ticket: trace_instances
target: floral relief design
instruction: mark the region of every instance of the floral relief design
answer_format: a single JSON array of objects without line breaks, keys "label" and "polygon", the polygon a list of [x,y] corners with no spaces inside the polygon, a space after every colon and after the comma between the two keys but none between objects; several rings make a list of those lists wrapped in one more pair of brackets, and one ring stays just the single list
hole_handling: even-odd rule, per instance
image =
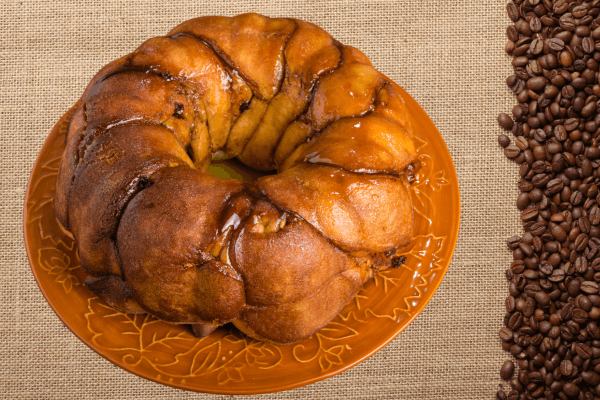
[{"label": "floral relief design", "polygon": [[35,227],[39,232],[41,244],[37,250],[37,256],[40,267],[52,277],[54,281],[62,286],[66,294],[70,293],[73,287],[81,284],[76,274],[80,267],[78,254],[74,241],[63,233],[58,226],[54,216],[54,192],[43,191],[48,187],[54,188],[61,158],[59,155],[41,166],[42,174],[32,187],[32,192],[38,196],[30,196],[37,200],[28,203],[30,212],[28,224]]},{"label": "floral relief design", "polygon": [[[264,343],[249,338],[234,329],[221,328],[207,337],[198,339],[185,327],[167,323],[149,315],[122,314],[105,304],[82,285],[85,275],[81,268],[75,242],[60,229],[54,217],[54,191],[62,150],[61,146],[51,146],[37,167],[39,174],[32,175],[27,202],[28,215],[27,228],[37,235],[35,246],[31,244],[32,265],[37,272],[45,274],[65,298],[78,297],[83,308],[81,314],[83,330],[76,332],[82,337],[86,337],[93,347],[102,354],[133,371],[152,371],[152,379],[185,386],[192,382],[197,386],[208,379],[216,382],[218,386],[241,384],[245,381],[255,379],[261,371],[285,370],[296,366],[309,367],[324,373],[342,369],[362,339],[361,334],[373,320],[394,326],[413,316],[424,305],[418,302],[438,274],[445,271],[440,252],[445,245],[445,237],[433,231],[433,222],[429,216],[438,195],[449,183],[443,168],[437,168],[433,159],[427,152],[429,143],[420,137],[414,137],[422,167],[410,189],[415,209],[415,236],[408,247],[397,252],[407,258],[403,266],[378,273],[338,315],[330,324],[309,338],[295,345],[277,346]],[[67,123],[63,121],[60,129],[48,138],[63,146]],[[400,288],[403,296],[397,295]]]},{"label": "floral relief design", "polygon": [[418,158],[421,163],[421,168],[418,172],[415,181],[410,187],[411,195],[414,207],[415,217],[426,221],[428,230],[431,227],[432,221],[428,215],[431,215],[431,211],[434,203],[432,197],[437,192],[441,190],[444,185],[450,184],[445,177],[445,172],[443,169],[435,170],[434,165],[434,161],[431,156],[423,150],[429,145],[425,140],[417,135],[413,137],[418,154]]},{"label": "floral relief design", "polygon": [[304,341],[298,344],[293,347],[293,355],[297,362],[305,363],[317,361],[320,367],[322,372],[328,372],[333,366],[344,364],[341,356],[344,350],[351,348],[344,342],[348,339],[358,335],[358,331],[340,322],[334,320],[314,335],[306,340],[316,340],[318,345],[311,349],[307,346]]},{"label": "floral relief design", "polygon": [[[133,368],[143,363],[155,370],[157,374],[179,379],[184,379],[212,375],[222,384],[243,380],[242,372],[246,368],[270,369],[278,365],[282,358],[281,352],[277,346],[267,344],[249,338],[234,330],[220,338],[214,335],[199,339],[183,328],[160,320],[148,314],[125,314],[117,311],[105,304],[97,297],[88,298],[88,310],[85,314],[88,330],[92,333],[91,342],[96,346],[119,356],[122,363]],[[117,336],[104,334],[114,328],[121,333]]]}]

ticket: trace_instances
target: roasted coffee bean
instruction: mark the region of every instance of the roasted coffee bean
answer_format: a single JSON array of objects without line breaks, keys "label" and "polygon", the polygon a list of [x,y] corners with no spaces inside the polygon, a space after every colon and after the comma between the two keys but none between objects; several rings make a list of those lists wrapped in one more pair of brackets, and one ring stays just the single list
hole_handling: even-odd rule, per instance
[{"label": "roasted coffee bean", "polygon": [[592,386],[598,386],[600,383],[600,375],[592,371],[583,371],[581,374],[581,378],[587,383]]},{"label": "roasted coffee bean", "polygon": [[505,135],[499,135],[498,140],[499,145],[504,148],[510,145],[510,139]]},{"label": "roasted coffee bean", "polygon": [[551,193],[549,194],[554,194],[558,193],[562,190],[564,186],[564,182],[560,179],[556,179],[550,180],[547,184],[547,190]]},{"label": "roasted coffee bean", "polygon": [[563,41],[561,39],[555,38],[553,38],[548,41],[548,45],[550,50],[558,52],[563,50],[565,45]]},{"label": "roasted coffee bean", "polygon": [[578,257],[575,262],[575,270],[578,274],[583,275],[587,272],[588,268],[588,262],[586,258],[584,257]]},{"label": "roasted coffee bean", "polygon": [[519,38],[519,33],[515,27],[511,25],[511,26],[508,27],[506,32],[508,39],[514,42],[516,42]]},{"label": "roasted coffee bean", "polygon": [[515,367],[513,362],[509,360],[508,359],[502,366],[500,370],[500,375],[502,379],[507,381],[511,379],[514,373]]},{"label": "roasted coffee bean", "polygon": [[566,241],[567,237],[567,233],[566,232],[562,227],[561,225],[554,225],[551,229],[551,233],[552,235],[557,241],[562,242]]},{"label": "roasted coffee bean", "polygon": [[[564,124],[564,128],[568,131],[566,132],[570,132],[574,130],[578,127],[579,123],[579,120],[576,118],[570,118],[566,120]],[[574,90],[570,85],[569,87],[574,91]]]},{"label": "roasted coffee bean", "polygon": [[579,387],[572,383],[568,382],[563,385],[563,391],[566,395],[570,397],[574,397],[578,396],[580,391]]},{"label": "roasted coffee bean", "polygon": [[499,332],[500,339],[503,341],[507,342],[512,341],[513,337],[513,333],[509,328],[505,327],[503,327]]},{"label": "roasted coffee bean", "polygon": [[551,264],[547,261],[542,261],[539,265],[539,270],[546,275],[551,275],[553,270],[553,268]]},{"label": "roasted coffee bean", "polygon": [[545,292],[541,291],[535,294],[535,299],[538,304],[543,307],[544,307],[548,306],[550,302],[550,298],[549,297]]},{"label": "roasted coffee bean", "polygon": [[536,208],[531,208],[524,210],[521,214],[521,219],[523,222],[532,221],[538,218],[539,212]]},{"label": "roasted coffee bean", "polygon": [[[542,28],[542,24],[539,18],[535,17],[533,17],[530,22],[530,27],[531,31],[535,33],[540,32]],[[574,20],[573,23],[575,23]]]},{"label": "roasted coffee bean", "polygon": [[587,246],[589,241],[588,236],[584,233],[580,233],[576,238],[574,242],[574,246],[576,251],[583,252]]},{"label": "roasted coffee bean", "polygon": [[550,180],[550,178],[548,174],[537,174],[532,178],[531,182],[535,188],[536,187],[541,188],[546,186],[546,185]]},{"label": "roasted coffee bean", "polygon": [[[511,130],[513,127],[514,123],[512,119],[509,115],[505,113],[501,113],[498,117],[498,122],[501,127],[506,130]],[[505,147],[507,146],[502,146]]]},{"label": "roasted coffee bean", "polygon": [[530,201],[529,194],[527,193],[520,193],[517,199],[517,204],[516,202],[517,207],[519,210],[523,210],[527,208],[528,205],[529,207]]},{"label": "roasted coffee bean", "polygon": [[587,294],[597,294],[599,286],[597,282],[591,281],[585,281],[581,283],[580,288],[581,291]]},{"label": "roasted coffee bean", "polygon": [[564,67],[568,68],[572,66],[573,64],[573,57],[569,51],[562,51],[559,56],[559,60],[561,65]]},{"label": "roasted coffee bean", "polygon": [[573,365],[571,361],[569,360],[562,360],[560,364],[560,371],[562,375],[563,376],[568,377],[572,374],[573,370]]},{"label": "roasted coffee bean", "polygon": [[523,318],[521,312],[515,312],[509,319],[508,324],[508,328],[509,328],[514,331],[520,327],[523,321]]},{"label": "roasted coffee bean", "polygon": [[582,43],[582,48],[584,52],[589,54],[595,51],[595,44],[593,39],[592,38],[588,36],[588,37],[583,38]]},{"label": "roasted coffee bean", "polygon": [[572,297],[576,297],[579,293],[580,289],[580,284],[579,280],[575,279],[570,281],[567,286],[567,290],[568,294]]},{"label": "roasted coffee bean", "polygon": [[527,82],[527,87],[531,90],[535,91],[539,91],[543,89],[547,83],[547,79],[545,77],[541,76],[537,76],[537,77],[530,78]]},{"label": "roasted coffee bean", "polygon": [[596,225],[600,224],[600,208],[597,206],[593,206],[590,211],[589,214],[589,218],[590,222],[592,225]]},{"label": "roasted coffee bean", "polygon": [[507,157],[513,159],[517,157],[520,153],[520,152],[519,148],[514,145],[509,145],[504,149],[504,153],[506,156]]},{"label": "roasted coffee bean", "polygon": [[[538,55],[542,53],[543,51],[544,45],[543,40],[535,38],[531,43],[529,48],[529,52],[533,55]],[[551,67],[548,64],[547,67]],[[507,42],[510,43],[510,42],[511,41]]]},{"label": "roasted coffee bean", "polygon": [[508,3],[507,8],[507,12],[510,19],[514,22],[518,21],[520,17],[519,9],[518,8],[515,4],[511,2],[512,3]]},{"label": "roasted coffee bean", "polygon": [[517,236],[513,236],[507,240],[507,245],[510,249],[514,249],[518,247],[521,242],[521,237]]},{"label": "roasted coffee bean", "polygon": [[564,280],[565,276],[565,272],[561,269],[554,269],[552,273],[548,278],[551,282],[555,282],[556,283],[561,282]]},{"label": "roasted coffee bean", "polygon": [[[546,227],[544,223],[542,222],[537,222],[531,226],[530,231],[531,234],[536,236],[540,236],[546,232]],[[541,245],[540,248],[535,250],[538,252],[542,250]],[[531,194],[534,191],[530,192],[530,200],[531,198]],[[542,242],[539,243],[542,244]]]}]

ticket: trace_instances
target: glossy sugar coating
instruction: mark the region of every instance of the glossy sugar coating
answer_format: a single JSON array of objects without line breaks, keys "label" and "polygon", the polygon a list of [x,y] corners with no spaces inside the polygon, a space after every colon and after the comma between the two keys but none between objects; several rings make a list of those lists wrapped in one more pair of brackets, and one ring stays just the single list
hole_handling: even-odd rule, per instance
[{"label": "glossy sugar coating", "polygon": [[[340,44],[319,27],[296,19],[272,19],[254,13],[232,17],[203,17],[184,22],[164,37],[148,39],[136,51],[107,65],[90,82],[69,125],[66,146],[58,176],[55,209],[59,224],[77,240],[82,268],[91,275],[85,285],[109,304],[122,312],[150,313],[169,322],[191,324],[198,335],[204,335],[228,321],[253,338],[273,343],[290,343],[302,340],[325,326],[377,271],[393,265],[395,250],[408,244],[412,235],[413,209],[404,174],[416,161],[411,124],[397,85],[375,70],[364,54],[354,48]],[[205,171],[212,160],[234,158],[257,170],[279,172],[250,183],[217,178]]]}]

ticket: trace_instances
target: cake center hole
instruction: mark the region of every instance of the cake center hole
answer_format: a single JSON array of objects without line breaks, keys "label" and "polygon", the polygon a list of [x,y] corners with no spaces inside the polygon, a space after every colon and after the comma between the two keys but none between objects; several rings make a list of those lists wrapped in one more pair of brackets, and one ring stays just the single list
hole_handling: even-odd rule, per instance
[{"label": "cake center hole", "polygon": [[236,179],[245,182],[252,182],[263,176],[271,175],[275,173],[275,171],[257,171],[245,165],[236,159],[231,159],[227,160],[221,160],[212,162],[207,171],[218,178],[226,178]]}]

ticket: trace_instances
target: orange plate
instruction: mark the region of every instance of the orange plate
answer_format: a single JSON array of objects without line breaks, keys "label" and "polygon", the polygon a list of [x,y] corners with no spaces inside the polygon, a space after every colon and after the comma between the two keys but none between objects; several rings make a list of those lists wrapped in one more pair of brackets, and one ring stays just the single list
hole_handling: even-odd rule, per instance
[{"label": "orange plate", "polygon": [[415,236],[410,246],[404,250],[408,260],[402,267],[380,273],[339,314],[326,328],[300,343],[282,346],[269,345],[246,337],[234,329],[221,328],[206,338],[196,339],[186,327],[167,323],[147,315],[126,315],[113,310],[96,297],[82,284],[86,274],[80,268],[77,248],[74,242],[62,233],[54,219],[53,204],[56,178],[64,146],[66,128],[73,109],[63,116],[47,138],[34,166],[28,185],[24,210],[24,233],[27,252],[33,273],[43,294],[60,319],[80,339],[99,354],[124,369],[152,381],[188,390],[222,394],[253,394],[286,390],[309,384],[337,374],[352,367],[375,353],[397,336],[422,310],[436,291],[450,263],[458,235],[460,212],[459,192],[456,173],[448,150],[440,134],[426,113],[406,92],[402,91],[418,135],[415,140],[423,167],[411,189],[415,208]]}]

